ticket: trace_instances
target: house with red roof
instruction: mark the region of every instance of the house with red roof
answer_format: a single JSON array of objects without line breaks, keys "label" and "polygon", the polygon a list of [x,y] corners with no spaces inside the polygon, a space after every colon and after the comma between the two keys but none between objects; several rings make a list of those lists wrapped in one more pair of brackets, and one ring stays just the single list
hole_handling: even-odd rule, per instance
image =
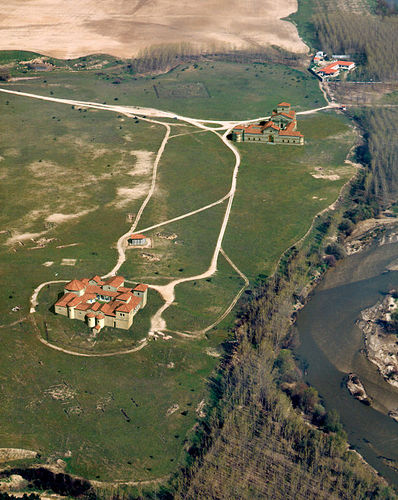
[{"label": "house with red roof", "polygon": [[286,102],[279,103],[268,121],[256,124],[240,125],[236,126],[232,132],[232,140],[239,142],[243,142],[250,141],[272,144],[299,145],[304,145],[304,135],[297,130],[297,125],[296,112],[291,108],[291,104]]},{"label": "house with red roof", "polygon": [[55,313],[60,314],[69,318],[83,321],[91,328],[94,333],[98,333],[105,326],[124,329],[129,329],[133,323],[134,315],[147,304],[148,284],[138,284],[134,288],[124,287],[125,279],[121,276],[114,276],[103,281],[98,275],[89,279],[85,278],[80,280],[75,279],[65,285],[63,295],[54,305]]},{"label": "house with red roof", "polygon": [[346,71],[350,71],[355,69],[355,63],[352,61],[338,60],[330,63],[325,66],[320,67],[313,70],[318,77],[322,80],[332,78],[339,76],[341,70]]}]

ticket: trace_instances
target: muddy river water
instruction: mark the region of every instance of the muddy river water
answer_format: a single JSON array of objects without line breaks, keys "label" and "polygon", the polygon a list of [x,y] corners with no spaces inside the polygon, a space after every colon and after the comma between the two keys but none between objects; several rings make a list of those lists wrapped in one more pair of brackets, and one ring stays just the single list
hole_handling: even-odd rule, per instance
[{"label": "muddy river water", "polygon": [[[297,353],[306,368],[306,380],[317,388],[325,403],[327,409],[335,408],[339,413],[351,445],[360,452],[373,467],[398,487],[398,423],[386,415],[388,411],[398,408],[398,390],[389,384],[378,374],[376,366],[367,360],[363,351],[364,344],[362,331],[355,324],[361,310],[375,304],[387,292],[392,288],[398,288],[398,271],[386,271],[386,267],[398,260],[398,242],[381,245],[376,244],[364,252],[347,257],[333,269],[329,271],[311,299],[298,316],[297,323],[300,341]],[[358,375],[373,403],[373,407],[368,407],[356,400],[349,394],[343,379],[350,371]]]}]

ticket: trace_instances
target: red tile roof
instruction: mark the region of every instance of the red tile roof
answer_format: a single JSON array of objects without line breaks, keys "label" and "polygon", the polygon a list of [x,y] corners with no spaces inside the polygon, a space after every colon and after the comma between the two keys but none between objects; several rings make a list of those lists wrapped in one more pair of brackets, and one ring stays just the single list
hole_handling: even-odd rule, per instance
[{"label": "red tile roof", "polygon": [[294,137],[303,137],[303,136],[299,131],[295,130],[293,130],[295,125],[295,122],[292,122],[287,126],[285,130],[281,130],[279,135],[283,136]]},{"label": "red tile roof", "polygon": [[129,303],[120,303],[120,304],[116,309],[117,312],[124,312],[129,313],[139,305],[142,300],[142,298],[141,297],[133,296]]},{"label": "red tile roof", "polygon": [[86,294],[93,294],[97,295],[102,293],[103,291],[104,290],[100,287],[102,286],[94,285],[88,285],[86,289]]},{"label": "red tile roof", "polygon": [[132,293],[128,292],[130,293],[124,293],[120,294],[117,296],[117,300],[123,301],[126,302],[131,299],[132,295]]},{"label": "red tile roof", "polygon": [[68,307],[74,307],[81,303],[83,300],[83,298],[81,297],[75,296],[73,299],[68,302]]},{"label": "red tile roof", "polygon": [[272,128],[279,131],[281,129],[271,121],[269,121],[264,125],[264,129],[271,128]]},{"label": "red tile roof", "polygon": [[74,279],[65,286],[65,289],[69,291],[79,291],[84,289],[85,288],[84,284],[80,281],[76,279]]},{"label": "red tile roof", "polygon": [[144,292],[148,289],[148,285],[144,284],[139,284],[133,289],[135,290]]},{"label": "red tile roof", "polygon": [[338,71],[338,68],[339,62],[334,62],[322,68],[319,72],[326,74],[332,74]]},{"label": "red tile roof", "polygon": [[96,317],[96,319],[104,319],[105,317],[103,314],[99,313]]},{"label": "red tile roof", "polygon": [[284,106],[282,107],[291,106],[291,104],[286,102],[282,102],[278,104],[278,107]]},{"label": "red tile roof", "polygon": [[119,293],[118,291],[110,291],[102,290],[101,288],[101,295],[104,296],[116,298]]},{"label": "red tile roof", "polygon": [[105,314],[107,316],[115,316],[114,309],[122,302],[113,301],[113,302],[102,304],[101,308],[101,312]]},{"label": "red tile roof", "polygon": [[101,306],[102,304],[98,302],[95,302],[95,303],[91,305],[91,309],[94,311],[96,311],[101,308]]},{"label": "red tile roof", "polygon": [[282,116],[287,117],[291,119],[294,119],[295,117],[295,111],[292,110],[288,113],[283,112],[277,113],[275,113],[274,116]]},{"label": "red tile roof", "polygon": [[261,135],[262,133],[263,127],[259,125],[250,125],[246,127],[245,132],[249,134],[257,134]]},{"label": "red tile roof", "polygon": [[75,309],[78,310],[85,311],[89,309],[91,309],[91,304],[89,304],[85,302],[82,302],[76,306]]},{"label": "red tile roof", "polygon": [[66,307],[69,301],[70,301],[77,296],[76,295],[72,293],[68,293],[64,295],[54,304],[57,306],[61,306]]},{"label": "red tile roof", "polygon": [[94,329],[99,330],[101,329],[101,326],[98,324],[94,326]]},{"label": "red tile roof", "polygon": [[146,236],[142,234],[131,234],[129,237],[129,239],[135,239],[139,240],[146,239]]},{"label": "red tile roof", "polygon": [[118,292],[123,293],[125,293],[132,292],[132,288],[120,287],[118,288]]},{"label": "red tile roof", "polygon": [[86,317],[90,318],[94,318],[95,317],[94,313],[90,312],[86,314]]},{"label": "red tile roof", "polygon": [[354,62],[350,61],[337,61],[337,63],[341,66],[349,66],[355,64]]},{"label": "red tile roof", "polygon": [[116,276],[109,278],[104,284],[117,288],[123,284],[125,280],[124,277],[120,276]]},{"label": "red tile roof", "polygon": [[89,279],[88,281],[93,281],[97,283],[98,285],[102,285],[104,283],[101,279],[100,276],[97,275]]}]

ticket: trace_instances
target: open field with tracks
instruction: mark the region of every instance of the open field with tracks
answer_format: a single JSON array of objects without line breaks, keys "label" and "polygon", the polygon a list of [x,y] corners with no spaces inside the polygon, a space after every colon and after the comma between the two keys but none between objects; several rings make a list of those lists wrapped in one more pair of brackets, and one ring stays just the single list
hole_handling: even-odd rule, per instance
[{"label": "open field with tracks", "polygon": [[[54,284],[40,292],[37,313],[29,315],[29,299],[34,288],[42,282],[109,273],[117,259],[116,242],[129,228],[150,188],[154,163],[169,123],[170,135],[160,159],[154,191],[136,228],[142,230],[220,200],[230,191],[235,156],[216,133],[176,119],[147,121],[117,113],[1,93],[0,155],[1,195],[7,206],[0,219],[0,271],[3,285],[0,289],[1,388],[0,435],[1,445],[38,451],[44,460],[64,460],[67,471],[96,479],[152,479],[171,473],[182,455],[184,439],[197,418],[196,409],[206,393],[206,383],[234,317],[231,313],[205,336],[188,337],[177,334],[204,329],[218,320],[245,284],[244,277],[220,254],[216,273],[206,279],[193,280],[176,286],[174,303],[163,313],[171,339],[148,337],[152,316],[164,300],[151,288],[147,308],[137,315],[130,335],[105,328],[95,342],[87,342],[84,324],[53,316],[51,305],[63,286]],[[299,129],[306,135],[306,145],[301,148],[242,143],[237,148],[241,162],[234,199],[222,249],[252,284],[260,274],[270,274],[282,252],[306,232],[315,214],[333,202],[355,169],[343,162],[356,137],[345,118],[331,110],[299,117]],[[276,65],[242,65],[212,61],[197,67],[186,65],[157,78],[128,78],[118,85],[94,73],[51,72],[37,79],[6,84],[3,88],[62,98],[147,106],[207,119],[247,119],[268,114],[279,100],[289,100],[299,112],[325,105],[317,84],[305,73]],[[205,272],[209,266],[227,207],[227,199],[211,208],[147,232],[152,244],[148,249],[129,249],[119,272],[129,280],[159,285]],[[138,346],[143,338],[148,344],[135,353],[105,357],[79,357],[54,350],[39,339],[72,351],[99,355]],[[208,96],[181,96],[181,84],[197,81],[205,86]],[[166,93],[158,97],[152,86],[177,84],[180,94]]]}]

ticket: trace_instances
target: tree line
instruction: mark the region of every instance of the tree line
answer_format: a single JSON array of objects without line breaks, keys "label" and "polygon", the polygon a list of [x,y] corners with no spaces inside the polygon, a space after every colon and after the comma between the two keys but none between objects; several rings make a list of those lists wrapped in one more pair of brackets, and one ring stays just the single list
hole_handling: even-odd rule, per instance
[{"label": "tree line", "polygon": [[397,40],[398,24],[398,16],[363,15],[355,13],[334,11],[326,9],[319,9],[313,17],[313,24],[321,48],[329,54],[342,53],[350,54],[357,63],[358,67],[352,77],[356,79],[379,81],[389,81],[396,80],[398,73],[398,44]]}]

